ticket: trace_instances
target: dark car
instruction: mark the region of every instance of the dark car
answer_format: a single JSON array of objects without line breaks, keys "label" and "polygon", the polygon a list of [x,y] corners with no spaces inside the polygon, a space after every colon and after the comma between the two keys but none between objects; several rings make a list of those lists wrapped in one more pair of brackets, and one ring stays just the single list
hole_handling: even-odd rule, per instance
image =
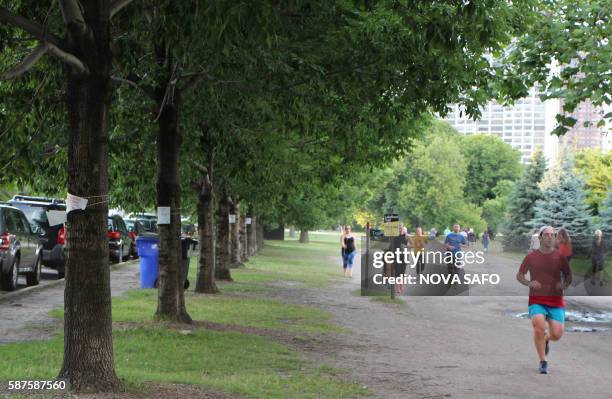
[{"label": "dark car", "polygon": [[144,213],[140,213],[142,214],[137,214],[133,215],[131,219],[139,221],[145,230],[147,232],[156,233],[158,232],[157,223],[157,218],[155,215]]},{"label": "dark car", "polygon": [[130,256],[130,252],[135,245],[135,241],[130,236],[126,225],[122,217],[118,214],[108,215],[108,230],[107,235],[109,239],[109,252],[110,258],[113,262],[118,263],[127,260]]},{"label": "dark car", "polygon": [[124,219],[127,228],[128,234],[132,240],[132,245],[130,249],[130,254],[133,258],[137,258],[138,256],[136,244],[136,237],[141,234],[148,231],[144,227],[140,221],[133,219]]},{"label": "dark car", "polygon": [[32,231],[31,227],[23,212],[17,208],[6,204],[0,204],[0,259],[1,279],[2,289],[9,291],[13,291],[17,288],[18,278],[18,274],[26,274],[27,286],[39,284],[40,280],[41,264],[41,253],[42,247],[38,235]]},{"label": "dark car", "polygon": [[67,211],[64,200],[52,198],[17,195],[7,202],[12,206],[21,210],[25,215],[33,231],[38,234],[43,248],[42,251],[41,261],[44,266],[57,270],[59,279],[64,278],[65,274],[65,265],[66,261],[65,252],[65,227],[63,223],[51,226],[47,216],[47,211]]}]

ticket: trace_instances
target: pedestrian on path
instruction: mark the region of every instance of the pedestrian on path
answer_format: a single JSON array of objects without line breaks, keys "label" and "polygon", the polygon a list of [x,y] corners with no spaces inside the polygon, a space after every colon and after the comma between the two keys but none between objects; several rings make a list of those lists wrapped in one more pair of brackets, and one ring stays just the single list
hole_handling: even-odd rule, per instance
[{"label": "pedestrian on path", "polygon": [[356,243],[355,237],[351,234],[351,226],[347,225],[344,229],[344,232],[341,237],[342,254],[344,275],[346,277],[352,277],[352,270],[355,256],[357,252]]},{"label": "pedestrian on path", "polygon": [[486,231],[484,231],[482,235],[482,240],[483,250],[485,254],[488,252],[489,240],[489,233]]},{"label": "pedestrian on path", "polygon": [[[424,270],[424,264],[423,259],[425,255],[424,252],[425,246],[428,241],[428,238],[423,235],[422,227],[417,227],[415,235],[410,239],[411,244],[413,253],[418,256],[418,260],[416,266],[416,270],[417,274],[421,274]],[[435,235],[433,239],[432,239],[430,235],[430,239],[434,240],[435,240]],[[416,254],[421,253],[421,256]]]},{"label": "pedestrian on path", "polygon": [[453,226],[453,232],[448,234],[445,239],[445,246],[448,251],[452,254],[452,262],[449,264],[448,269],[449,273],[454,274],[458,274],[459,270],[463,269],[456,266],[457,260],[457,254],[460,253],[463,248],[467,246],[468,242],[467,243],[466,235],[462,234],[465,231],[460,231],[460,227],[458,223]]},{"label": "pedestrian on path", "polygon": [[529,248],[528,253],[538,250],[540,246],[540,242],[538,233],[537,229],[533,229],[531,233],[530,240],[530,244]]},{"label": "pedestrian on path", "polygon": [[[562,256],[555,248],[555,232],[551,226],[544,226],[539,231],[540,248],[529,253],[524,259],[517,274],[517,279],[521,284],[530,287],[528,309],[534,332],[534,343],[540,361],[539,372],[543,374],[548,374],[548,364],[547,357],[550,348],[549,341],[558,341],[562,336],[564,331],[565,311],[565,305],[562,292],[571,284],[572,276],[566,257]],[[525,276],[529,272],[529,281]]]},{"label": "pedestrian on path", "polygon": [[[403,251],[407,246],[408,242],[407,237],[407,230],[401,222],[399,228],[399,235],[391,238],[391,246],[390,251],[394,252],[397,250]],[[398,259],[394,259],[393,265],[393,269],[394,277],[401,278],[405,274],[406,268],[406,263],[402,261],[403,256]],[[396,294],[401,294],[403,291],[404,285],[396,280],[394,288]]]},{"label": "pedestrian on path", "polygon": [[446,238],[447,235],[450,234],[451,231],[450,230],[447,226],[444,231],[444,237]]},{"label": "pedestrian on path", "polygon": [[602,231],[598,229],[595,232],[591,250],[592,269],[591,278],[591,284],[595,286],[595,281],[598,276],[600,286],[604,286],[604,270],[606,247]]},{"label": "pedestrian on path", "polygon": [[436,228],[434,227],[432,227],[429,233],[429,239],[431,240],[435,240],[438,233]]},{"label": "pedestrian on path", "polygon": [[570,261],[573,253],[571,239],[566,229],[561,227],[557,232],[556,237],[556,245],[558,250],[561,255],[567,258],[568,264]]}]

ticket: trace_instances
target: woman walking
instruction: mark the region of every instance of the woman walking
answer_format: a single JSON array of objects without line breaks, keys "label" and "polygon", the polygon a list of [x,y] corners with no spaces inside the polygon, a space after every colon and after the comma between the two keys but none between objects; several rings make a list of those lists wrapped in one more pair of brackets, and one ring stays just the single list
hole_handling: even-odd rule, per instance
[{"label": "woman walking", "polygon": [[569,263],[573,254],[572,247],[571,239],[566,229],[560,228],[557,233],[556,238],[557,247],[559,254],[565,257]]},{"label": "woman walking", "polygon": [[[416,270],[417,274],[421,274],[424,270],[424,266],[423,257],[425,256],[424,252],[425,246],[428,240],[426,236],[423,235],[422,227],[417,227],[415,235],[411,239],[412,250],[415,255],[421,251],[421,256],[418,256],[418,260],[416,266]],[[435,241],[435,235],[433,239]]]},{"label": "woman walking", "polygon": [[598,276],[600,286],[604,285],[603,279],[604,279],[604,260],[606,249],[602,231],[598,229],[595,231],[595,235],[592,243],[591,254],[592,266],[591,283],[595,286],[595,280]]},{"label": "woman walking", "polygon": [[483,248],[485,255],[488,251],[489,241],[489,235],[488,231],[484,231],[482,235],[482,242]]},{"label": "woman walking", "polygon": [[356,245],[354,236],[351,233],[351,227],[348,225],[344,227],[344,232],[341,237],[342,253],[344,276],[347,277],[352,277],[352,271],[355,255],[356,257]]}]

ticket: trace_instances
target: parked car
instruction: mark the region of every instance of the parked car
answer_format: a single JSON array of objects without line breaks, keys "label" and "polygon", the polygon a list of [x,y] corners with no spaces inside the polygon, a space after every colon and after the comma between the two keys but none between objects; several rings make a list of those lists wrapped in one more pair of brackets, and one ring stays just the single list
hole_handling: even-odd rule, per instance
[{"label": "parked car", "polygon": [[146,213],[141,213],[137,214],[131,216],[131,219],[139,221],[144,228],[146,232],[158,233],[157,222],[157,216],[152,214]]},{"label": "parked car", "polygon": [[108,230],[107,235],[109,239],[109,254],[110,258],[113,262],[118,263],[129,259],[133,247],[135,247],[135,240],[132,239],[128,233],[127,227],[122,217],[117,214],[108,215]]},{"label": "parked car", "polygon": [[130,249],[130,254],[133,258],[137,258],[138,256],[136,242],[136,237],[141,234],[148,231],[144,227],[140,221],[133,219],[123,219],[127,227],[128,234],[132,240],[132,245]]},{"label": "parked car", "polygon": [[9,291],[14,291],[17,287],[19,274],[25,274],[28,286],[39,284],[40,280],[41,266],[41,255],[42,247],[38,235],[32,231],[31,227],[26,217],[22,211],[8,204],[0,204],[0,257],[1,281],[2,289]]},{"label": "parked car", "polygon": [[32,230],[39,235],[42,246],[42,252],[41,261],[44,266],[57,270],[59,279],[64,278],[66,261],[65,252],[66,237],[64,223],[50,226],[47,216],[47,211],[53,210],[62,211],[67,210],[63,199],[17,195],[7,202],[22,211],[27,219]]}]

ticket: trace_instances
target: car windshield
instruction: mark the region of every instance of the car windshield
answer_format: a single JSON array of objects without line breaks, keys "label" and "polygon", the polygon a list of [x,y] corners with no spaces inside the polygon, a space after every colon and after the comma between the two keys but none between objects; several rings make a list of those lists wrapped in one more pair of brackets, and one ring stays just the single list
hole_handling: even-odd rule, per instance
[{"label": "car windshield", "polygon": [[44,207],[33,206],[25,204],[14,204],[14,206],[22,211],[25,215],[28,221],[32,226],[37,225],[41,226],[49,223],[48,222],[46,211]]},{"label": "car windshield", "polygon": [[134,223],[136,223],[132,220],[126,219],[124,221],[127,228],[130,229],[134,227]]}]

